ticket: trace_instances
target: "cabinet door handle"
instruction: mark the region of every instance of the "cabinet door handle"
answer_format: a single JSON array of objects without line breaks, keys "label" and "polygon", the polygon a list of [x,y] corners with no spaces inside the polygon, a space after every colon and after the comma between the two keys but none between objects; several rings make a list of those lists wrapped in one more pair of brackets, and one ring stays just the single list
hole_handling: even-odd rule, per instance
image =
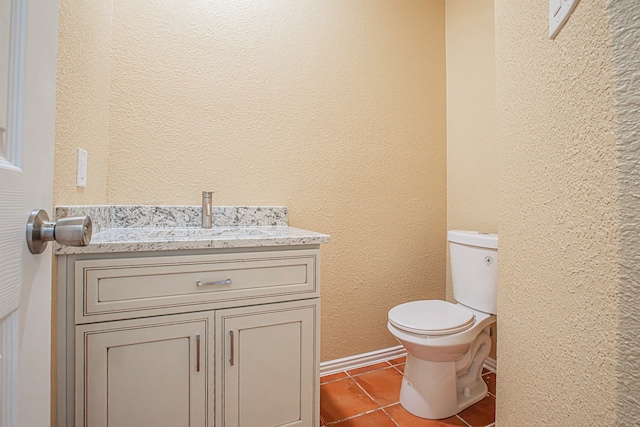
[{"label": "cabinet door handle", "polygon": [[230,331],[230,365],[233,366],[234,364],[234,335],[233,331]]},{"label": "cabinet door handle", "polygon": [[232,280],[231,279],[227,279],[225,280],[219,281],[207,282],[197,281],[197,283],[196,283],[198,287],[208,286],[219,285],[225,285],[232,284]]},{"label": "cabinet door handle", "polygon": [[197,336],[196,334],[196,371],[200,373],[200,363],[201,343],[201,338],[199,333]]}]

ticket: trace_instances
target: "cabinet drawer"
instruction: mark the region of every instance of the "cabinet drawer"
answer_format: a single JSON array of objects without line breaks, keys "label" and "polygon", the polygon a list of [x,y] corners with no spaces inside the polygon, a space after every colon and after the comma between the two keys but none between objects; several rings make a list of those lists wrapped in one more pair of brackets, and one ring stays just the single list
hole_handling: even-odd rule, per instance
[{"label": "cabinet drawer", "polygon": [[307,250],[180,256],[168,257],[75,261],[76,302],[75,324],[107,320],[138,317],[160,314],[289,300],[319,296],[319,250]]}]

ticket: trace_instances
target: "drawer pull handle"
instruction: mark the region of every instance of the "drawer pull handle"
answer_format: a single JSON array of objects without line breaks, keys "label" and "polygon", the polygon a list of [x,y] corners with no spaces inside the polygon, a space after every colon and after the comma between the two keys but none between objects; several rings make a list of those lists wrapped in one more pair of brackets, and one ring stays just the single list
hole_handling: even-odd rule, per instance
[{"label": "drawer pull handle", "polygon": [[231,279],[227,279],[222,281],[206,282],[197,281],[197,283],[196,283],[198,287],[208,286],[219,285],[227,285],[232,284],[232,280]]}]

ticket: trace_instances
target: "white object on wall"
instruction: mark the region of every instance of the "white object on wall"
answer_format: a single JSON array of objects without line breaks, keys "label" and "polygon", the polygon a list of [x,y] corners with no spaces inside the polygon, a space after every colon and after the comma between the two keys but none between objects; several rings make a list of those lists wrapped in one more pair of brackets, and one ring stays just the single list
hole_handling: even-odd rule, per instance
[{"label": "white object on wall", "polygon": [[77,187],[86,187],[87,183],[88,152],[84,150],[79,148],[77,150]]},{"label": "white object on wall", "polygon": [[549,38],[554,39],[561,30],[578,4],[579,0],[549,0]]}]

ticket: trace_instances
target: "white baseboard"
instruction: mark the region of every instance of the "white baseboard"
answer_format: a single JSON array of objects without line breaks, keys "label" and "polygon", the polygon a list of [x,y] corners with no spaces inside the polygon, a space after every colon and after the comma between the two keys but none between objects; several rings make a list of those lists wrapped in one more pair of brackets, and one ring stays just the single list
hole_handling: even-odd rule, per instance
[{"label": "white baseboard", "polygon": [[[377,363],[404,356],[406,355],[406,349],[401,345],[397,346],[356,355],[320,363],[320,375],[322,376]],[[497,371],[497,364],[495,359],[487,358],[483,366],[490,371],[496,373]]]},{"label": "white baseboard", "polygon": [[497,373],[497,363],[496,359],[490,358],[492,357],[488,357],[485,359],[484,366],[485,368],[494,373]]},{"label": "white baseboard", "polygon": [[406,349],[401,345],[397,346],[356,355],[320,363],[320,375],[322,376],[338,372],[352,369],[385,361],[391,359],[401,357],[406,355]]}]

